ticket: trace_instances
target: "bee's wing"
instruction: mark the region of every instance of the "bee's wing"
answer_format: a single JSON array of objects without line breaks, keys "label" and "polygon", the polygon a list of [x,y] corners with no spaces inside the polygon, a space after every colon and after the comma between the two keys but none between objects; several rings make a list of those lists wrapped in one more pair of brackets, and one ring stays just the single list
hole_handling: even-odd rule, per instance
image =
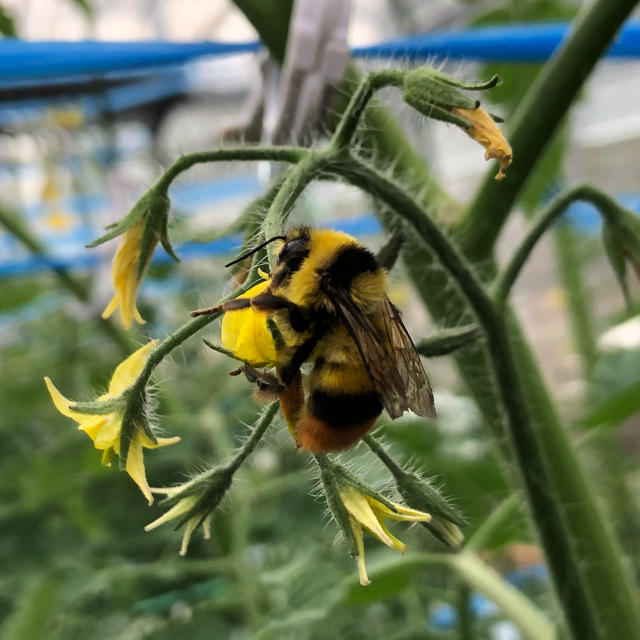
[{"label": "bee's wing", "polygon": [[415,347],[399,316],[399,312],[386,297],[381,307],[384,327],[376,326],[371,316],[364,314],[348,293],[342,289],[329,286],[328,291],[338,313],[355,342],[374,387],[390,417],[394,419],[401,416],[405,410],[410,409],[418,415],[435,418],[435,411],[431,387]]},{"label": "bee's wing", "polygon": [[382,308],[382,315],[384,320],[388,342],[391,346],[394,364],[403,382],[406,402],[408,408],[418,415],[432,418],[436,417],[433,394],[430,383],[414,344],[401,318],[398,310],[386,296]]}]

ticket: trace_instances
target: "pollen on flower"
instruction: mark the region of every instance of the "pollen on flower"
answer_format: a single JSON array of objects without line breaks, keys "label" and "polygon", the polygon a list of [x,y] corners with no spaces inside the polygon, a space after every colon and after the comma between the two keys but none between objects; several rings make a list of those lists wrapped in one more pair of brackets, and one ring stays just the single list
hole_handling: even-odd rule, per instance
[{"label": "pollen on flower", "polygon": [[468,135],[481,144],[486,149],[485,156],[485,160],[496,159],[500,167],[498,172],[495,177],[496,180],[501,180],[506,177],[504,170],[508,168],[512,161],[513,154],[511,147],[499,128],[487,111],[480,107],[473,109],[454,108],[453,112],[457,115],[471,122],[471,127],[465,129]]}]

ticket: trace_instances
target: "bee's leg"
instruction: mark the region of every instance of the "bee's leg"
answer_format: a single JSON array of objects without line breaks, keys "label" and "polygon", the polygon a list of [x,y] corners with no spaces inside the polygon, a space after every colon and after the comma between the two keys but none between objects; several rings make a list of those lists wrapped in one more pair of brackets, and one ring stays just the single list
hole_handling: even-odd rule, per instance
[{"label": "bee's leg", "polygon": [[322,335],[320,330],[311,336],[297,348],[290,360],[280,368],[278,370],[278,374],[284,386],[288,386],[293,380],[303,364],[310,356]]},{"label": "bee's leg", "polygon": [[189,314],[193,317],[204,315],[209,315],[215,313],[249,308],[251,305],[251,298],[236,298],[213,307],[198,309],[193,311]]},{"label": "bee's leg", "polygon": [[300,333],[305,331],[309,328],[310,320],[302,307],[280,296],[265,292],[258,295],[251,299],[251,306],[255,309],[261,311],[271,311],[287,309],[289,312],[289,322],[293,330]]},{"label": "bee's leg", "polygon": [[266,372],[262,372],[250,365],[245,363],[242,367],[232,371],[229,375],[238,375],[243,373],[249,382],[256,384],[260,392],[278,394],[284,391],[284,386],[280,381],[276,375]]},{"label": "bee's leg", "polygon": [[301,416],[304,403],[304,392],[302,382],[302,375],[298,369],[294,375],[290,383],[279,396],[280,402],[280,407],[288,427],[294,439],[296,440],[297,426]]}]

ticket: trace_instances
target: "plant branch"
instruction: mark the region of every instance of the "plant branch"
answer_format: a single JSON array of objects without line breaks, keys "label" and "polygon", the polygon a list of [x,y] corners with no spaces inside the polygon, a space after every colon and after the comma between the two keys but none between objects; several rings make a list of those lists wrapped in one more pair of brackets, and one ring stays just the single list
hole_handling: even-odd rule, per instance
[{"label": "plant branch", "polygon": [[166,193],[170,185],[177,176],[197,164],[226,161],[274,161],[292,163],[296,163],[303,159],[308,152],[305,148],[286,146],[262,147],[231,147],[185,154],[176,160],[162,175],[156,183],[154,189],[159,193]]},{"label": "plant branch", "polygon": [[628,211],[619,205],[615,200],[599,190],[586,184],[574,188],[555,198],[534,220],[527,234],[500,275],[496,279],[491,287],[493,297],[497,304],[502,307],[506,302],[509,292],[536,244],[554,221],[563,214],[569,205],[576,201],[586,201],[592,203],[599,211],[602,217],[608,220],[615,221],[620,212],[628,213]]},{"label": "plant branch", "polygon": [[[167,355],[186,340],[218,318],[223,312],[217,312],[196,317],[185,323],[180,328],[163,340],[150,352],[143,369],[133,385],[125,392],[129,400],[123,415],[119,457],[121,466],[125,465],[131,440],[136,426],[136,415],[140,407],[144,402],[146,386],[153,372],[163,359]],[[257,268],[254,264],[244,284],[235,290],[228,296],[220,300],[218,304],[237,297],[250,289],[255,283]],[[153,434],[147,434],[153,439]]]},{"label": "plant branch", "polygon": [[331,141],[331,146],[336,150],[347,148],[350,144],[366,108],[375,92],[387,86],[401,86],[404,72],[392,69],[370,72],[358,85],[340,119]]},{"label": "plant branch", "polygon": [[[292,168],[273,199],[262,224],[262,228],[265,240],[281,234],[287,218],[297,199],[309,183],[325,171],[331,160],[332,154],[328,152],[308,151],[304,157]],[[271,269],[275,268],[276,262],[273,245],[267,247],[267,252]]]},{"label": "plant branch", "polygon": [[242,447],[231,462],[227,466],[234,473],[254,450],[257,445],[270,425],[279,407],[279,401],[273,401],[266,409],[253,429],[249,438]]}]

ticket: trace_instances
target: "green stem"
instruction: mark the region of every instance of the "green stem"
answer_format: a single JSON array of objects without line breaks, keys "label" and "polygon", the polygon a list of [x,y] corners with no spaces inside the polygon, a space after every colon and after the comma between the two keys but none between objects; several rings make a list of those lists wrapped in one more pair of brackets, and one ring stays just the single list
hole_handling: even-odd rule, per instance
[{"label": "green stem", "polygon": [[483,286],[468,263],[440,229],[431,219],[420,205],[401,187],[378,170],[352,155],[347,162],[341,162],[337,168],[339,173],[355,185],[379,198],[399,215],[413,226],[422,240],[434,251],[442,265],[460,288],[477,314],[488,317],[493,315],[492,303]]},{"label": "green stem", "polygon": [[[462,551],[456,554],[412,553],[385,563],[373,569],[377,578],[381,579],[385,574],[392,575],[396,572],[426,567],[440,566],[454,570],[459,578],[472,588],[484,594],[516,625],[526,640],[554,640],[556,636],[554,627],[541,611],[537,609],[525,595],[507,582],[490,566],[479,558],[474,552]],[[345,580],[346,594],[350,593],[348,587],[356,581],[352,578]]]},{"label": "green stem", "polygon": [[466,213],[458,231],[465,253],[475,260],[488,257],[514,203],[536,163],[594,67],[636,5],[638,0],[597,0],[587,4],[574,22],[571,34],[560,49],[543,69],[510,120],[512,133],[508,137],[513,150],[513,161],[506,180],[497,183],[492,174],[487,176]]},{"label": "green stem", "polygon": [[[218,312],[199,316],[187,322],[172,334],[159,343],[150,353],[143,369],[133,385],[126,391],[127,397],[127,405],[123,414],[119,456],[121,469],[125,467],[130,444],[134,431],[137,427],[136,417],[140,415],[146,399],[146,386],[153,372],[163,359],[167,355],[186,340],[218,318],[223,312]],[[236,289],[219,303],[232,299],[244,293],[251,288],[255,282],[255,272],[258,268],[254,265],[246,279],[246,283]],[[153,439],[153,434],[149,432],[148,436]]]},{"label": "green stem", "polygon": [[249,455],[253,452],[271,423],[279,407],[279,401],[274,401],[266,409],[258,422],[254,427],[249,438],[244,444],[232,461],[228,466],[232,473],[233,473],[242,465]]},{"label": "green stem", "polygon": [[473,640],[474,636],[473,625],[473,614],[471,608],[471,590],[466,583],[460,583],[458,587],[458,604],[457,608],[458,614],[458,620],[459,640]]},{"label": "green stem", "polygon": [[349,147],[364,112],[375,92],[386,86],[402,86],[404,71],[389,69],[369,73],[367,77],[359,83],[338,123],[330,144],[333,149],[338,150]]},{"label": "green stem", "polygon": [[560,280],[567,298],[567,309],[571,324],[571,334],[580,357],[582,372],[584,380],[590,380],[598,357],[598,349],[590,300],[586,290],[582,270],[584,260],[580,254],[577,232],[569,223],[556,225],[554,233],[555,252]]},{"label": "green stem", "polygon": [[197,164],[226,161],[274,161],[296,163],[303,159],[308,152],[305,148],[283,146],[263,147],[232,147],[186,154],[177,159],[162,175],[156,183],[155,188],[158,193],[166,193],[170,185],[178,175]]},{"label": "green stem", "polygon": [[[70,274],[66,268],[57,264],[37,238],[28,230],[15,214],[10,213],[4,209],[0,209],[0,225],[23,244],[31,253],[40,257],[44,260],[63,286],[80,302],[87,303],[90,298],[90,290],[88,286]],[[130,344],[123,331],[118,328],[111,320],[99,317],[98,325],[110,338],[116,342],[123,353],[128,353],[130,349]]]},{"label": "green stem", "polygon": [[[356,159],[352,159],[352,168],[340,167],[348,180],[378,197],[398,215],[410,222],[423,242],[428,245],[467,299],[485,333],[489,358],[496,380],[496,389],[504,411],[513,454],[525,488],[535,524],[542,539],[558,596],[563,603],[569,625],[576,639],[611,637],[638,638],[640,633],[640,618],[629,581],[621,562],[621,553],[601,513],[565,432],[556,423],[538,424],[534,422],[527,406],[524,386],[509,337],[510,327],[507,320],[491,302],[469,266],[440,230],[404,189],[379,172]],[[602,204],[602,193],[595,199]]]},{"label": "green stem", "polygon": [[590,202],[597,208],[604,219],[614,221],[620,215],[628,215],[628,211],[620,206],[615,200],[599,190],[587,184],[573,188],[555,198],[534,220],[527,234],[515,251],[507,265],[492,286],[493,298],[500,307],[505,305],[512,286],[537,243],[554,221],[562,215],[570,204],[579,200]]},{"label": "green stem", "polygon": [[[330,162],[331,155],[326,152],[308,151],[304,157],[293,167],[280,187],[277,194],[271,203],[262,225],[263,232],[265,239],[282,234],[283,227],[290,212],[296,201],[308,184],[321,174]],[[275,269],[276,261],[273,245],[267,248],[271,270]]]},{"label": "green stem", "polygon": [[499,504],[487,518],[482,523],[464,545],[465,549],[478,552],[486,550],[491,539],[509,525],[512,520],[517,517],[520,506],[520,497],[517,493],[513,493]]}]

